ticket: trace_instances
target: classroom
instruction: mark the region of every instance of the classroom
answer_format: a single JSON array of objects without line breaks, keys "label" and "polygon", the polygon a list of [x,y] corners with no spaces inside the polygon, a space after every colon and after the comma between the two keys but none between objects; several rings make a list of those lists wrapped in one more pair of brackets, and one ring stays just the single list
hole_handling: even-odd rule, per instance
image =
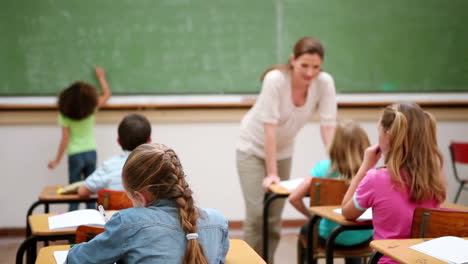
[{"label": "classroom", "polygon": [[[3,140],[0,149],[3,190],[0,194],[0,239],[24,232],[26,211],[45,186],[68,184],[66,158],[54,170],[48,170],[47,163],[56,153],[61,132],[57,120],[56,95],[74,80],[84,80],[98,87],[93,70],[95,66],[103,67],[113,94],[107,104],[97,113],[95,131],[98,165],[122,151],[116,143],[118,122],[128,113],[144,114],[152,123],[152,140],[169,146],[178,152],[198,206],[218,209],[231,224],[239,230],[245,219],[243,196],[236,167],[236,149],[240,132],[240,121],[254,103],[261,88],[260,75],[268,66],[287,62],[295,41],[302,36],[314,36],[322,41],[327,51],[323,68],[335,79],[339,120],[352,119],[360,123],[367,133],[372,145],[378,142],[377,122],[384,107],[394,102],[409,101],[416,102],[437,119],[438,146],[444,157],[444,171],[447,181],[447,202],[453,201],[459,185],[454,176],[449,150],[451,141],[468,142],[468,63],[466,25],[467,1],[411,1],[397,0],[390,3],[366,0],[348,2],[339,0],[323,1],[292,0],[254,1],[243,0],[231,1],[205,0],[201,3],[185,0],[140,1],[112,0],[71,2],[67,1],[48,0],[28,3],[8,1],[0,11],[0,59],[0,136]],[[328,158],[320,136],[320,125],[316,115],[296,136],[292,163],[291,178],[306,177],[315,162]],[[283,226],[299,228],[306,219],[287,202],[282,215]],[[468,207],[468,192],[462,192],[457,203]],[[56,206],[55,211],[66,210],[67,206]],[[462,175],[468,175],[468,168],[464,168]]]}]

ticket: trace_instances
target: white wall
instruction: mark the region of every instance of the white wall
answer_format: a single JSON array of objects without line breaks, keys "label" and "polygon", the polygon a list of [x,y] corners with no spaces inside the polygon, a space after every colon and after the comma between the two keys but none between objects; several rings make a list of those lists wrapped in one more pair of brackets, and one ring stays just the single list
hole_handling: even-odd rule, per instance
[{"label": "white wall", "polygon": [[[239,121],[224,122],[162,123],[153,122],[153,141],[161,142],[175,149],[180,157],[199,206],[217,208],[230,220],[244,220],[243,199],[238,180],[235,163],[235,147],[239,131]],[[49,125],[0,125],[0,136],[2,142],[0,149],[1,182],[2,188],[0,195],[0,211],[3,215],[0,219],[0,227],[25,227],[25,218],[27,209],[37,198],[44,186],[68,183],[66,156],[56,170],[47,170],[47,162],[55,157],[61,130],[53,123]],[[321,142],[317,122],[308,124],[300,133],[296,141],[296,148],[293,161],[292,177],[304,177],[316,161],[326,158],[325,151]],[[439,144],[446,160],[446,169],[449,186],[448,201],[452,201],[457,187],[454,181],[448,154],[448,145],[451,139],[468,141],[468,126],[466,121],[440,121],[438,125]],[[116,142],[116,124],[97,124],[96,129],[98,156],[98,163],[121,152]],[[361,123],[368,133],[372,143],[377,143],[376,121],[366,121]],[[301,215],[287,205],[283,215],[284,219],[300,219]],[[458,203],[468,205],[468,192],[464,192]],[[67,210],[63,205],[54,210]],[[41,208],[35,212],[43,212]]]}]

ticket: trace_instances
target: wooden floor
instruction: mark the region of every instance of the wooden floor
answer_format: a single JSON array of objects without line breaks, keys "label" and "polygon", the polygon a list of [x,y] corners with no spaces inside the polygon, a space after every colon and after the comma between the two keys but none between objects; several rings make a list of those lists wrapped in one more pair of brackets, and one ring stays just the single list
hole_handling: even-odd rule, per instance
[{"label": "wooden floor", "polygon": [[[292,264],[296,263],[296,245],[297,235],[300,229],[287,229],[283,231],[281,240],[275,256],[275,264]],[[16,252],[19,246],[24,239],[22,236],[17,238],[0,238],[0,264],[8,264],[15,263]],[[230,234],[231,238],[241,238],[242,236],[241,231],[231,231]],[[334,263],[344,263],[341,259],[337,259]],[[318,264],[325,263],[324,260],[319,260]]]}]

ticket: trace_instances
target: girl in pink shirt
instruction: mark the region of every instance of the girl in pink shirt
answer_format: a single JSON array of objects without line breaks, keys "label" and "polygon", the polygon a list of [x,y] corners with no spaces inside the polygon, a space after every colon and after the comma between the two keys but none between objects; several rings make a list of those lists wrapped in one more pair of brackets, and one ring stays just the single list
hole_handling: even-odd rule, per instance
[{"label": "girl in pink shirt", "polygon": [[[344,217],[349,220],[357,219],[367,208],[372,208],[373,212],[374,239],[397,239],[410,238],[412,220],[414,209],[420,207],[438,208],[441,202],[445,201],[446,191],[445,181],[442,174],[443,158],[437,144],[435,120],[431,114],[424,111],[415,103],[400,103],[386,107],[379,122],[379,144],[366,149],[363,163],[351,183],[342,203]],[[385,166],[381,168],[373,169],[383,154]],[[378,263],[398,263],[387,257],[382,257]]]}]

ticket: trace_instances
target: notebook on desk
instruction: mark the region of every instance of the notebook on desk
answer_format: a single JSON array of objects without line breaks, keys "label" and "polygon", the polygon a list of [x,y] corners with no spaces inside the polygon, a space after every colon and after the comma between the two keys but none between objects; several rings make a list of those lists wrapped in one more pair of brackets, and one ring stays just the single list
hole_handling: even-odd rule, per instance
[{"label": "notebook on desk", "polygon": [[444,236],[426,241],[409,247],[416,250],[433,257],[440,259],[449,263],[462,264],[468,264],[468,240],[459,237],[449,236]]},{"label": "notebook on desk", "polygon": [[49,229],[51,230],[71,228],[75,228],[81,225],[88,225],[105,226],[105,218],[102,213],[94,209],[81,209],[83,210],[78,210],[57,215],[51,216],[48,219]]}]

